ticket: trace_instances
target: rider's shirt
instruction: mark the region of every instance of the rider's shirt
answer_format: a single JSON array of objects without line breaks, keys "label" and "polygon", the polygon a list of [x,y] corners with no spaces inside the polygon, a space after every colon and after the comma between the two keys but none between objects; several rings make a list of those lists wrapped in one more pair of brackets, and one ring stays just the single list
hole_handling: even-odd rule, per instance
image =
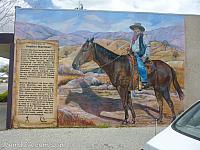
[{"label": "rider's shirt", "polygon": [[135,53],[140,51],[139,46],[139,36],[134,43],[133,45],[132,43],[132,47],[130,48],[132,48],[132,52],[134,52]]},{"label": "rider's shirt", "polygon": [[[131,41],[131,46],[132,52],[136,53],[140,51],[139,46],[139,36],[136,38],[134,34]],[[146,35],[144,35],[143,38],[143,42],[146,47],[146,50],[144,55],[143,56],[144,58],[149,57],[150,53],[150,44]]]}]

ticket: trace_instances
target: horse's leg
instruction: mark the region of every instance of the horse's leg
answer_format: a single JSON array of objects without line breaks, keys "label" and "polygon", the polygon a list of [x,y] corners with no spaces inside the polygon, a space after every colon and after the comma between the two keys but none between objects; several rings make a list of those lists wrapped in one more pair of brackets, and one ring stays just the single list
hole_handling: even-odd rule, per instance
[{"label": "horse's leg", "polygon": [[122,123],[123,124],[128,124],[128,117],[129,119],[128,110],[128,105],[127,101],[128,95],[127,97],[128,93],[128,88],[126,91],[126,88],[119,86],[117,88],[119,94],[122,101],[123,106],[125,114],[125,118]]},{"label": "horse's leg", "polygon": [[123,88],[122,92],[123,90],[123,99],[122,97],[123,101],[123,105],[125,112],[125,118],[123,122],[121,123],[126,124],[128,124],[128,120],[129,116],[128,111],[128,88],[126,89],[127,88]]},{"label": "horse's leg", "polygon": [[171,110],[172,116],[172,120],[173,122],[176,118],[176,115],[174,110],[174,106],[170,96],[169,89],[170,88],[166,88],[166,89],[163,94],[164,97],[167,103]]},{"label": "horse's leg", "polygon": [[130,110],[132,115],[132,119],[131,124],[135,124],[135,119],[136,117],[135,112],[133,106],[132,100],[128,95],[128,106]]},{"label": "horse's leg", "polygon": [[155,90],[155,96],[156,96],[159,107],[159,113],[158,122],[162,122],[163,116],[163,99],[162,95],[160,91]]}]

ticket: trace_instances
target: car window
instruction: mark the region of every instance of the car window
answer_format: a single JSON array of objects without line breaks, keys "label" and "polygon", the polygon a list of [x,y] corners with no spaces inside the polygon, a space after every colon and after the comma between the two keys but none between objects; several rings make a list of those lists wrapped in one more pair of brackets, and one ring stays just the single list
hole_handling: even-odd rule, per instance
[{"label": "car window", "polygon": [[183,134],[191,137],[195,139],[200,140],[200,104],[199,102],[196,104],[187,111],[178,119],[172,124],[172,128],[177,131]]}]

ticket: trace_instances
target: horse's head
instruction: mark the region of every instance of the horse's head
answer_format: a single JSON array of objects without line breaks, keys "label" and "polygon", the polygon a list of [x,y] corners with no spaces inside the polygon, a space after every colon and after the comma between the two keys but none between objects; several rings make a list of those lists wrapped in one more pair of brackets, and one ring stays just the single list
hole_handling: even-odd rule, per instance
[{"label": "horse's head", "polygon": [[77,70],[79,70],[81,65],[92,60],[93,58],[93,53],[92,53],[94,49],[94,42],[93,44],[94,38],[90,39],[87,39],[87,40],[82,46],[79,52],[75,58],[74,59],[73,64],[72,62],[72,67]]}]

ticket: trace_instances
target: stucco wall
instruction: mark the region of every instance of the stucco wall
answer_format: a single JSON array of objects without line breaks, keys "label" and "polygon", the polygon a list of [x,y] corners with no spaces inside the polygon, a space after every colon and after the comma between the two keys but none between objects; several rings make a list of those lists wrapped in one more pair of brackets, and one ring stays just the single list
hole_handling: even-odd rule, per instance
[{"label": "stucco wall", "polygon": [[185,38],[186,48],[185,71],[186,69],[185,74],[185,99],[184,104],[185,102],[185,108],[186,108],[195,102],[199,99],[200,99],[200,46],[199,48],[200,42],[200,16],[192,16],[189,15],[185,16]]}]

